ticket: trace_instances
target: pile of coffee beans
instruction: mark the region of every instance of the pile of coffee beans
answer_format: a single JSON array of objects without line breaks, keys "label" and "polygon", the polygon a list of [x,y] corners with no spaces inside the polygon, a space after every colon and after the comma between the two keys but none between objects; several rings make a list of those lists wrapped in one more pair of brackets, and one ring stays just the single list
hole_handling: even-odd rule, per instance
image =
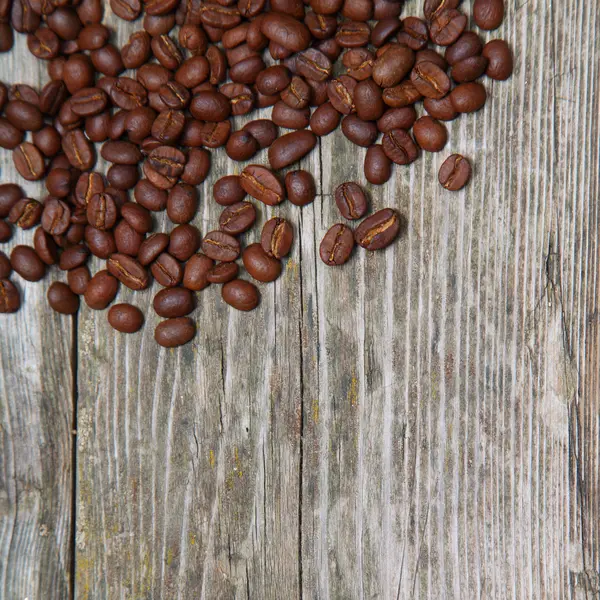
[{"label": "pile of coffee beans", "polygon": [[[114,302],[120,285],[143,291],[155,280],[163,288],[155,295],[153,308],[163,320],[155,330],[155,341],[168,348],[184,344],[195,336],[195,294],[213,283],[221,285],[223,301],[241,311],[253,310],[260,301],[258,286],[240,277],[240,266],[258,283],[277,280],[293,242],[293,226],[278,216],[265,223],[259,242],[242,247],[239,236],[254,226],[257,208],[248,196],[271,207],[287,200],[300,207],[312,203],[317,192],[313,176],[305,170],[287,170],[313,150],[319,139],[339,128],[352,143],[367,148],[363,171],[368,182],[380,185],[391,179],[393,165],[408,165],[423,151],[442,152],[449,138],[444,122],[483,108],[488,94],[478,78],[507,79],[512,73],[512,52],[503,40],[482,41],[459,8],[460,0],[424,0],[423,17],[401,17],[404,0],[133,0],[112,0],[106,3],[119,18],[141,24],[121,49],[111,43],[111,32],[103,23],[104,0],[0,0],[0,53],[12,49],[14,32],[26,34],[29,52],[46,63],[50,81],[39,91],[27,85],[0,86],[0,147],[11,151],[16,170],[26,181],[44,180],[48,195],[42,199],[27,198],[16,183],[0,184],[0,243],[10,241],[13,226],[34,230],[33,246],[17,245],[8,257],[0,251],[0,313],[16,312],[21,304],[19,291],[10,278],[13,271],[29,282],[42,279],[52,264],[64,271],[66,282],[53,282],[48,291],[48,304],[61,314],[77,313],[81,296],[90,308],[102,311]],[[364,188],[350,181],[335,189],[334,198],[343,219],[362,222],[353,230],[345,222],[332,225],[320,244],[320,257],[326,265],[343,265],[358,245],[371,252],[388,246],[403,228],[403,217],[390,207],[368,215],[370,203]],[[238,174],[221,177],[212,188],[214,200],[224,208],[217,225],[203,236],[192,223],[200,201],[198,187],[209,174],[212,152],[221,147],[235,161],[250,161],[261,149],[267,149],[268,165],[249,164]],[[454,153],[440,167],[439,183],[453,192],[467,185],[472,169],[467,158]],[[142,327],[145,315],[131,304],[114,304],[107,313],[110,325],[120,332],[133,333]],[[473,21],[483,31],[498,28],[504,17],[503,0],[473,0]],[[234,132],[231,117],[272,106],[271,119],[255,119]],[[153,212],[165,211],[174,226],[169,234],[153,232]],[[90,255],[106,261],[105,268],[92,275],[87,265]],[[105,174],[94,170],[98,153],[111,165]],[[420,100],[426,115],[416,112]]]}]

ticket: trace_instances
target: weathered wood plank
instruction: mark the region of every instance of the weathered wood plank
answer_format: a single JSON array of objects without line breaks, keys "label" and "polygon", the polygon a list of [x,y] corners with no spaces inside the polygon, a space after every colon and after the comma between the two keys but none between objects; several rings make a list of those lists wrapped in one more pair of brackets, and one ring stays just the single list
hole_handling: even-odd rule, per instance
[{"label": "weathered wood plank", "polygon": [[[73,415],[73,318],[52,313],[47,306],[45,295],[50,281],[61,278],[60,274],[54,273],[41,283],[28,283],[15,274],[12,279],[20,289],[24,306],[16,315],[0,315],[0,597],[10,600],[42,598],[63,599],[68,597],[71,579],[71,551]],[[28,53],[25,36],[18,35],[13,52],[2,55],[0,62],[0,80],[9,83],[27,83],[37,88],[48,79],[43,65]],[[15,170],[10,151],[1,150],[0,155],[0,182],[17,182],[32,198],[40,198],[46,193],[43,184],[25,182]],[[8,254],[16,244],[32,244],[33,232],[18,231],[9,244],[2,245],[1,250]]]}]

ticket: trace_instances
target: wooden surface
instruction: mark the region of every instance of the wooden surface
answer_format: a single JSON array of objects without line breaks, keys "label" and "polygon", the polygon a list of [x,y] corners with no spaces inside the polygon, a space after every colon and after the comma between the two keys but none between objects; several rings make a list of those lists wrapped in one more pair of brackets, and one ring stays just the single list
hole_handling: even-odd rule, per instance
[{"label": "wooden surface", "polygon": [[[169,599],[570,598],[592,600],[600,596],[599,398],[598,231],[600,5],[582,0],[508,2],[506,24],[492,36],[507,38],[515,53],[515,76],[508,83],[485,82],[491,98],[485,110],[451,123],[448,148],[396,172],[386,187],[371,188],[373,207],[396,206],[409,221],[404,237],[383,253],[358,252],[344,268],[326,268],[317,257],[324,230],[339,219],[330,191],[349,178],[362,182],[363,150],[351,146],[339,132],[324,139],[302,166],[315,174],[320,195],[311,207],[259,207],[260,223],[277,213],[296,223],[296,242],[279,281],[262,287],[261,307],[246,316],[222,304],[216,285],[199,294],[197,339],[181,350],[159,349],[153,341],[152,289],[142,294],[121,290],[120,300],[134,302],[148,314],[142,333],[127,337],[111,331],[104,313],[82,309],[76,321],[50,313],[43,298],[48,284],[22,284],[26,305],[16,317],[0,316],[0,598]],[[464,193],[448,194],[436,181],[438,166],[454,150],[473,158],[474,178]],[[236,168],[217,150],[195,222],[204,234],[214,226],[219,212],[211,199],[211,183]],[[20,36],[17,52],[0,61],[0,79],[38,84],[40,75]],[[1,153],[2,181],[18,180],[6,152]],[[76,415],[76,456],[71,455],[72,420]],[[123,42],[131,28],[120,22],[118,39]],[[409,1],[403,14],[417,14],[417,2]],[[245,238],[252,242],[259,234],[259,226]],[[157,226],[169,230],[162,216]]]}]

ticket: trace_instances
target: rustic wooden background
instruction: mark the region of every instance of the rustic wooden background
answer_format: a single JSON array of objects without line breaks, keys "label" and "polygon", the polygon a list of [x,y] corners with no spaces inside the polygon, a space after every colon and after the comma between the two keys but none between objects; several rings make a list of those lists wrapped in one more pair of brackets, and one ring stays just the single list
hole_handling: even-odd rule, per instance
[{"label": "rustic wooden background", "polygon": [[[311,207],[261,208],[261,223],[273,214],[287,215],[296,225],[296,243],[280,280],[264,287],[261,307],[247,316],[222,304],[217,286],[200,294],[195,343],[178,350],[159,349],[153,341],[152,289],[135,295],[122,287],[119,300],[132,301],[148,314],[146,329],[133,337],[114,333],[104,314],[83,307],[76,319],[55,314],[46,307],[45,292],[56,271],[42,284],[19,283],[26,305],[16,316],[0,316],[0,599],[255,599],[570,598],[591,600],[600,597],[599,381],[598,235],[600,3],[581,0],[507,0],[506,24],[492,35],[507,38],[515,52],[515,75],[508,83],[486,82],[490,97],[486,110],[451,123],[447,150],[396,171],[393,181],[371,190],[374,207],[396,206],[409,220],[406,235],[384,253],[359,253],[343,268],[326,268],[318,259],[318,245],[325,230],[339,219],[330,191],[349,178],[363,182],[363,150],[351,146],[339,132],[324,139],[302,166],[315,174],[320,195]],[[0,59],[1,80],[41,85],[48,78],[19,35],[14,52]],[[436,184],[437,167],[454,150],[473,158],[474,179],[466,191],[452,195]],[[204,233],[214,226],[219,209],[211,200],[211,183],[237,168],[216,151],[211,175],[202,189],[202,205],[195,222]],[[7,151],[0,152],[1,181],[19,181]],[[132,28],[119,21],[118,41],[123,42]],[[31,242],[32,232],[18,232],[13,243]],[[420,3],[409,1],[404,14],[420,14]],[[31,196],[40,197],[42,186],[25,184]]]}]

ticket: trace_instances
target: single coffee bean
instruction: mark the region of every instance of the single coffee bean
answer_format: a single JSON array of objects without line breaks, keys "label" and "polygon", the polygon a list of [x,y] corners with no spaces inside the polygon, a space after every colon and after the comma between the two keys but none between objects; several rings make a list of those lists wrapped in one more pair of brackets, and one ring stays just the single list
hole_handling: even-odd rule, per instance
[{"label": "single coffee bean", "polygon": [[75,10],[67,7],[60,6],[47,15],[47,22],[50,28],[63,40],[75,40],[79,34],[82,27],[82,24]]},{"label": "single coffee bean", "polygon": [[[20,297],[18,290],[10,280],[6,279],[0,279],[0,313],[4,314],[17,312],[19,309],[21,304]],[[0,33],[2,33],[1,27],[0,29]]]},{"label": "single coffee bean", "polygon": [[152,227],[152,220],[149,211],[139,204],[131,202],[126,202],[121,208],[121,215],[135,231],[141,234],[147,233]]},{"label": "single coffee bean", "polygon": [[336,110],[330,102],[326,102],[314,111],[310,119],[310,127],[313,132],[320,137],[325,136],[334,131],[338,126],[342,115]]},{"label": "single coffee bean", "polygon": [[157,343],[162,346],[168,348],[177,347],[188,343],[195,336],[196,330],[196,326],[192,319],[185,317],[169,319],[162,322],[156,327],[154,336]]},{"label": "single coffee bean", "polygon": [[393,129],[402,129],[409,130],[413,125],[417,117],[415,109],[411,106],[400,108],[390,108],[378,119],[377,124],[378,130],[385,133]]},{"label": "single coffee bean", "polygon": [[84,88],[78,91],[71,99],[70,103],[72,111],[77,115],[84,117],[94,116],[105,110],[108,102],[108,96],[101,88]]},{"label": "single coffee bean", "polygon": [[397,43],[404,44],[413,50],[416,51],[426,48],[429,38],[427,23],[421,19],[414,17],[407,17],[402,24],[402,30],[397,36]]},{"label": "single coffee bean", "polygon": [[451,85],[450,80],[444,71],[432,62],[423,62],[416,65],[413,69],[411,75],[411,81],[418,91],[425,97],[439,99],[445,96],[450,90]]},{"label": "single coffee bean", "polygon": [[475,82],[461,84],[454,88],[450,94],[450,98],[456,111],[460,113],[469,113],[474,112],[482,108],[486,102],[487,96],[485,87],[482,84]]},{"label": "single coffee bean", "polygon": [[242,187],[240,181],[240,177],[236,175],[229,175],[223,177],[216,181],[213,187],[213,197],[217,203],[223,206],[228,206],[242,201],[246,195],[246,193]]},{"label": "single coffee bean", "polygon": [[384,134],[382,141],[382,146],[386,156],[396,164],[405,165],[414,162],[418,156],[418,148],[409,134],[405,131],[401,129],[394,129]]},{"label": "single coffee bean", "polygon": [[339,223],[334,225],[328,230],[320,244],[320,255],[321,259],[326,265],[333,266],[338,266],[344,264],[350,258],[354,245],[354,238],[352,230],[344,224]]},{"label": "single coffee bean", "polygon": [[286,192],[289,199],[292,203],[298,206],[304,206],[313,202],[316,195],[316,187],[314,179],[312,175],[306,171],[302,170],[297,170],[286,173],[285,182]]},{"label": "single coffee bean", "polygon": [[5,243],[9,241],[12,237],[12,230],[9,224],[5,220],[0,220],[0,243]]},{"label": "single coffee bean", "polygon": [[231,132],[231,124],[229,120],[217,123],[211,123],[209,122],[201,124],[198,128],[199,142],[203,145],[209,148],[217,148],[223,146],[226,142]]},{"label": "single coffee bean", "polygon": [[277,139],[269,148],[268,153],[269,163],[273,169],[278,170],[296,162],[308,154],[316,145],[317,139],[313,132],[306,130],[296,131],[284,135]]},{"label": "single coffee bean", "polygon": [[454,107],[450,95],[449,95],[439,100],[428,98],[425,99],[423,105],[426,111],[435,119],[446,121],[450,121],[456,118],[459,114]]},{"label": "single coffee bean", "polygon": [[353,48],[366,46],[369,42],[371,31],[369,26],[367,23],[355,21],[347,21],[339,24],[335,37],[336,41],[342,48]]},{"label": "single coffee bean", "polygon": [[61,149],[61,137],[57,130],[52,126],[48,125],[32,134],[32,140],[35,146],[47,157],[54,157]]},{"label": "single coffee bean", "polygon": [[236,238],[226,233],[219,231],[214,231],[208,233],[204,238],[201,245],[204,253],[211,259],[226,262],[231,262],[236,260],[240,253],[240,244]]},{"label": "single coffee bean", "polygon": [[46,275],[46,266],[36,253],[34,249],[29,246],[21,245],[17,245],[12,250],[10,258],[12,269],[24,279],[33,282],[41,280]]},{"label": "single coffee bean", "polygon": [[118,165],[114,164],[108,169],[106,177],[110,186],[118,190],[123,191],[132,189],[137,183],[139,179],[139,172],[137,166],[127,165]]},{"label": "single coffee bean", "polygon": [[446,71],[448,67],[448,64],[446,60],[442,55],[435,51],[431,49],[427,49],[419,50],[416,54],[415,61],[415,65],[424,62],[431,62],[443,70]]},{"label": "single coffee bean", "polygon": [[415,60],[415,53],[409,47],[397,45],[392,45],[389,49],[376,59],[373,65],[372,77],[376,84],[385,88],[394,86],[401,82],[413,67]]},{"label": "single coffee bean", "polygon": [[280,259],[289,254],[293,240],[293,229],[289,222],[282,218],[274,217],[265,223],[261,236],[261,244],[262,248],[267,255],[277,259]]},{"label": "single coffee bean", "polygon": [[[80,32],[77,39],[81,50],[85,50],[89,51],[98,49],[104,46],[108,42],[110,35],[109,29],[100,24],[91,24],[84,27]],[[127,67],[131,69],[136,67]]]},{"label": "single coffee bean", "polygon": [[86,136],[94,143],[99,143],[105,141],[108,137],[111,119],[109,111],[104,111],[104,112],[94,116],[86,118],[84,127]]},{"label": "single coffee bean", "polygon": [[269,256],[263,249],[260,243],[255,243],[246,247],[242,254],[242,260],[247,272],[255,279],[264,283],[273,281],[278,278],[281,273],[282,267],[281,261],[276,258]]},{"label": "single coffee bean", "polygon": [[78,311],[80,302],[78,296],[71,290],[67,284],[60,282],[53,282],[48,289],[47,296],[48,302],[52,309],[59,313],[69,315],[74,314]]},{"label": "single coffee bean", "polygon": [[[381,20],[376,24],[371,33],[371,42],[375,47],[379,48],[387,42],[402,28],[402,23],[400,19],[394,17],[387,19]],[[427,29],[425,29],[426,40],[425,43],[427,42]]]},{"label": "single coffee bean", "polygon": [[386,108],[382,98],[382,89],[371,79],[367,79],[357,84],[354,93],[354,101],[358,118],[364,121],[374,121],[380,118],[383,114]]},{"label": "single coffee bean", "polygon": [[59,259],[59,268],[62,270],[67,271],[82,265],[87,261],[90,251],[84,244],[79,244],[70,247],[63,251]]},{"label": "single coffee bean", "polygon": [[358,146],[367,147],[375,142],[379,134],[379,132],[375,123],[371,121],[365,121],[361,119],[354,113],[343,118],[342,123],[342,131],[346,138]]},{"label": "single coffee bean", "polygon": [[414,123],[413,132],[417,144],[424,150],[430,152],[438,152],[442,150],[447,141],[448,135],[446,127],[440,122],[429,116],[423,116]]},{"label": "single coffee bean", "polygon": [[365,48],[354,48],[346,51],[342,58],[342,62],[346,69],[346,74],[359,81],[367,79],[372,76],[373,66],[376,59],[375,55],[369,50]]},{"label": "single coffee bean", "polygon": [[493,79],[502,81],[508,79],[511,75],[513,71],[513,60],[511,51],[507,43],[503,40],[498,39],[489,41],[484,47],[482,52],[483,56],[488,59],[488,65],[485,72],[487,76]]},{"label": "single coffee bean", "polygon": [[229,76],[233,82],[244,84],[251,84],[255,82],[258,75],[265,68],[265,64],[262,58],[259,56],[252,55],[236,63],[229,69]]},{"label": "single coffee bean", "polygon": [[40,227],[36,229],[34,236],[34,249],[42,261],[48,266],[55,264],[58,260],[58,250],[55,242],[52,236],[46,232],[43,228]]},{"label": "single coffee bean", "polygon": [[167,203],[167,215],[172,222],[177,224],[188,223],[194,218],[198,205],[198,192],[196,187],[186,184],[176,184],[169,193]]},{"label": "single coffee bean", "polygon": [[329,100],[335,109],[342,114],[349,114],[355,111],[354,98],[354,91],[357,83],[355,79],[346,75],[341,75],[340,77],[329,81],[327,85],[327,92]]},{"label": "single coffee bean", "polygon": [[342,15],[348,19],[361,22],[370,20],[372,18],[373,8],[373,3],[369,0],[348,0],[343,3],[342,10]]},{"label": "single coffee bean", "polygon": [[208,46],[208,42],[207,37],[203,29],[197,25],[189,24],[184,24],[179,31],[178,39],[180,46],[192,55],[202,55],[205,53]]},{"label": "single coffee bean", "polygon": [[261,24],[261,31],[268,39],[293,52],[299,52],[306,49],[309,45],[312,39],[310,31],[305,25],[291,16],[285,14],[271,13],[267,13]]},{"label": "single coffee bean", "polygon": [[69,93],[62,79],[57,81],[49,81],[43,88],[40,97],[39,109],[46,115],[53,116],[57,114],[60,108],[67,98]]},{"label": "single coffee bean", "polygon": [[169,189],[173,187],[184,169],[186,161],[185,155],[179,150],[175,148],[167,146],[160,146],[151,151],[147,159],[144,164],[144,171],[146,176],[153,185],[161,189]]},{"label": "single coffee bean", "polygon": [[104,192],[92,196],[87,205],[87,220],[90,225],[100,230],[106,230],[110,229],[115,225],[118,215],[118,209],[114,196]]},{"label": "single coffee bean", "polygon": [[211,165],[211,153],[202,148],[191,148],[188,152],[186,165],[180,177],[182,182],[193,186],[201,184],[207,178]]},{"label": "single coffee bean", "polygon": [[392,164],[390,160],[385,153],[381,145],[377,144],[368,148],[365,158],[364,165],[364,171],[366,179],[371,183],[377,185],[381,185],[385,183],[390,179],[392,172],[391,168]]},{"label": "single coffee bean", "polygon": [[183,275],[183,269],[181,264],[176,259],[166,252],[162,252],[154,262],[151,267],[152,274],[158,283],[165,287],[173,287],[177,285],[181,282]]},{"label": "single coffee bean", "polygon": [[265,119],[258,119],[249,122],[243,126],[243,130],[249,132],[255,138],[258,143],[260,148],[267,148],[278,138],[278,128],[272,121]]},{"label": "single coffee bean", "polygon": [[24,133],[3,117],[0,117],[0,147],[7,149],[12,149],[18,146],[24,140]]},{"label": "single coffee bean", "polygon": [[35,181],[41,179],[45,172],[45,165],[43,156],[36,146],[29,142],[21,142],[13,151],[13,161],[16,168],[20,175],[25,179],[29,181]]},{"label": "single coffee bean", "polygon": [[441,185],[446,189],[452,191],[457,191],[463,188],[469,181],[472,172],[470,162],[465,157],[458,154],[453,154],[445,160],[440,169],[438,178]]},{"label": "single coffee bean", "polygon": [[135,165],[142,160],[142,155],[138,147],[134,143],[123,141],[109,141],[102,146],[101,153],[102,157],[109,162],[117,164],[130,165]]},{"label": "single coffee bean", "polygon": [[101,48],[90,53],[90,57],[93,65],[96,70],[104,75],[112,77],[116,77],[125,69],[118,49],[111,44],[107,44]]},{"label": "single coffee bean", "polygon": [[223,284],[233,280],[239,275],[239,266],[234,262],[223,262],[212,267],[206,276],[208,283]]},{"label": "single coffee bean", "polygon": [[201,242],[201,238],[200,233],[194,225],[184,224],[176,227],[170,232],[170,240],[167,252],[181,262],[185,262],[199,249]]},{"label": "single coffee bean", "polygon": [[233,160],[241,162],[248,160],[256,154],[260,148],[258,142],[249,131],[241,130],[233,133],[227,142],[226,147],[227,155]]},{"label": "single coffee bean", "polygon": [[190,92],[181,84],[175,81],[170,81],[160,87],[158,93],[162,101],[169,109],[176,110],[181,110],[187,107],[190,101]]},{"label": "single coffee bean", "polygon": [[144,236],[136,231],[127,221],[123,219],[117,225],[114,230],[115,242],[119,253],[125,254],[131,256],[136,257],[139,251],[141,245],[144,239]]},{"label": "single coffee bean", "polygon": [[219,92],[203,91],[195,95],[192,99],[190,106],[190,113],[197,119],[212,122],[218,122],[226,120],[231,115],[231,104],[229,98]]},{"label": "single coffee bean", "polygon": [[149,280],[147,271],[138,261],[129,256],[124,254],[116,253],[111,256],[107,262],[107,266],[109,273],[115,277],[125,285],[133,290],[139,290],[144,289],[148,286]]},{"label": "single coffee bean", "polygon": [[257,307],[260,299],[259,291],[253,284],[247,281],[239,279],[235,279],[224,284],[222,288],[222,297],[225,302],[234,308],[241,311],[251,311]]},{"label": "single coffee bean", "polygon": [[72,174],[69,169],[55,168],[50,171],[45,182],[46,187],[50,195],[59,198],[65,198],[70,195],[72,186]]},{"label": "single coffee bean", "polygon": [[297,55],[297,61],[296,63],[298,74],[308,79],[316,81],[326,81],[331,76],[332,70],[332,64],[330,59],[322,52],[314,48],[310,48]]},{"label": "single coffee bean", "polygon": [[460,0],[425,0],[423,10],[424,15],[427,20],[430,21],[439,13],[446,9],[456,9],[460,3]]},{"label": "single coffee bean", "polygon": [[5,107],[5,116],[13,125],[22,131],[36,131],[42,128],[44,124],[42,113],[38,106],[22,100],[10,100]]},{"label": "single coffee bean", "polygon": [[462,60],[451,68],[451,76],[453,80],[459,83],[474,81],[475,80],[485,73],[488,63],[488,59],[482,56],[476,56]]},{"label": "single coffee bean", "polygon": [[71,222],[71,210],[66,202],[56,199],[48,199],[44,206],[41,220],[41,224],[44,230],[53,235],[61,235],[67,231]]},{"label": "single coffee bean", "polygon": [[168,201],[168,195],[165,190],[157,188],[148,179],[141,179],[136,185],[134,189],[134,196],[137,203],[148,210],[157,212],[165,209]]},{"label": "single coffee bean", "polygon": [[21,198],[11,209],[8,216],[9,222],[25,230],[30,229],[39,223],[43,212],[43,205],[35,200],[27,198]]},{"label": "single coffee bean", "polygon": [[11,183],[0,184],[0,218],[4,218],[7,217],[11,209],[23,196],[23,192],[19,186]]},{"label": "single coffee bean", "polygon": [[301,76],[294,75],[289,84],[281,93],[281,97],[282,101],[292,108],[295,109],[302,109],[308,106],[311,95],[311,88]]},{"label": "single coffee bean", "polygon": [[398,234],[400,230],[401,222],[398,214],[394,209],[383,209],[366,218],[356,229],[354,235],[356,241],[359,245],[368,250],[376,250],[384,248],[391,244]]},{"label": "single coffee bean", "polygon": [[483,45],[481,39],[477,33],[470,31],[466,31],[451,45],[446,48],[445,54],[445,58],[448,64],[452,66],[468,58],[480,55],[482,53]]},{"label": "single coffee bean", "polygon": [[105,188],[103,178],[99,173],[90,172],[81,174],[77,182],[75,190],[75,200],[80,207],[87,207],[91,199],[94,195],[103,193]]},{"label": "single coffee bean", "polygon": [[501,25],[504,18],[504,0],[475,0],[473,6],[473,17],[476,24],[483,30],[492,30],[497,28]]},{"label": "single coffee bean", "polygon": [[113,233],[108,231],[103,231],[91,226],[87,226],[85,229],[85,240],[87,245],[94,256],[103,259],[107,259],[112,253],[116,252],[116,244]]},{"label": "single coffee bean", "polygon": [[141,265],[146,266],[153,262],[167,247],[169,244],[169,236],[164,233],[154,233],[144,240],[140,246],[138,253],[137,258]]},{"label": "single coffee bean", "polygon": [[[185,288],[194,291],[199,291],[207,287],[211,283],[207,281],[207,276],[214,264],[214,260],[201,253],[197,253],[189,259],[186,264],[183,279],[183,284]],[[236,263],[227,263],[231,265]]]},{"label": "single coffee bean", "polygon": [[335,191],[335,200],[339,210],[343,217],[350,220],[354,220],[362,218],[368,209],[368,202],[366,194],[360,186],[353,182],[347,182],[339,185]]},{"label": "single coffee bean", "polygon": [[226,207],[221,214],[219,218],[219,227],[221,231],[231,235],[238,235],[250,229],[256,220],[256,210],[253,204],[249,202],[240,202]]},{"label": "single coffee bean", "polygon": [[467,16],[454,9],[446,8],[436,13],[434,17],[430,20],[429,33],[430,37],[433,43],[442,46],[448,46],[456,42],[463,32],[467,24]]},{"label": "single coffee bean", "polygon": [[75,129],[67,132],[63,138],[62,144],[62,148],[72,166],[82,171],[89,171],[94,165],[96,157],[93,145],[87,139],[81,129]]},{"label": "single coffee bean", "polygon": [[239,178],[239,182],[242,188],[246,193],[267,205],[273,206],[282,202],[285,197],[284,189],[278,177],[270,170],[260,165],[248,165],[242,172]]},{"label": "single coffee bean", "polygon": [[0,279],[7,279],[11,275],[12,271],[12,267],[10,263],[8,256],[4,253],[0,251]]},{"label": "single coffee bean", "polygon": [[103,310],[115,299],[118,289],[118,280],[114,277],[106,270],[102,270],[95,274],[88,283],[84,295],[84,299],[89,308],[96,310]]},{"label": "single coffee bean", "polygon": [[155,295],[153,302],[153,307],[155,311],[160,317],[169,318],[183,317],[191,313],[195,309],[194,297],[191,291],[186,288],[178,287],[176,288],[169,288],[161,290]]},{"label": "single coffee bean", "polygon": [[88,267],[84,265],[68,271],[67,276],[68,285],[72,292],[78,295],[84,295],[91,277]]},{"label": "single coffee bean", "polygon": [[221,93],[230,99],[232,115],[234,116],[243,115],[248,113],[255,107],[255,99],[254,94],[251,88],[244,84],[231,82],[224,85],[220,88]]},{"label": "single coffee bean", "polygon": [[310,109],[307,107],[303,109],[295,109],[290,107],[282,101],[278,101],[274,106],[271,114],[271,118],[276,125],[282,127],[296,130],[305,128],[309,125],[310,119]]},{"label": "single coffee bean", "polygon": [[109,309],[107,318],[110,325],[116,330],[122,333],[134,333],[140,330],[144,322],[144,316],[140,309],[130,304],[123,303],[121,304],[116,304]]}]

